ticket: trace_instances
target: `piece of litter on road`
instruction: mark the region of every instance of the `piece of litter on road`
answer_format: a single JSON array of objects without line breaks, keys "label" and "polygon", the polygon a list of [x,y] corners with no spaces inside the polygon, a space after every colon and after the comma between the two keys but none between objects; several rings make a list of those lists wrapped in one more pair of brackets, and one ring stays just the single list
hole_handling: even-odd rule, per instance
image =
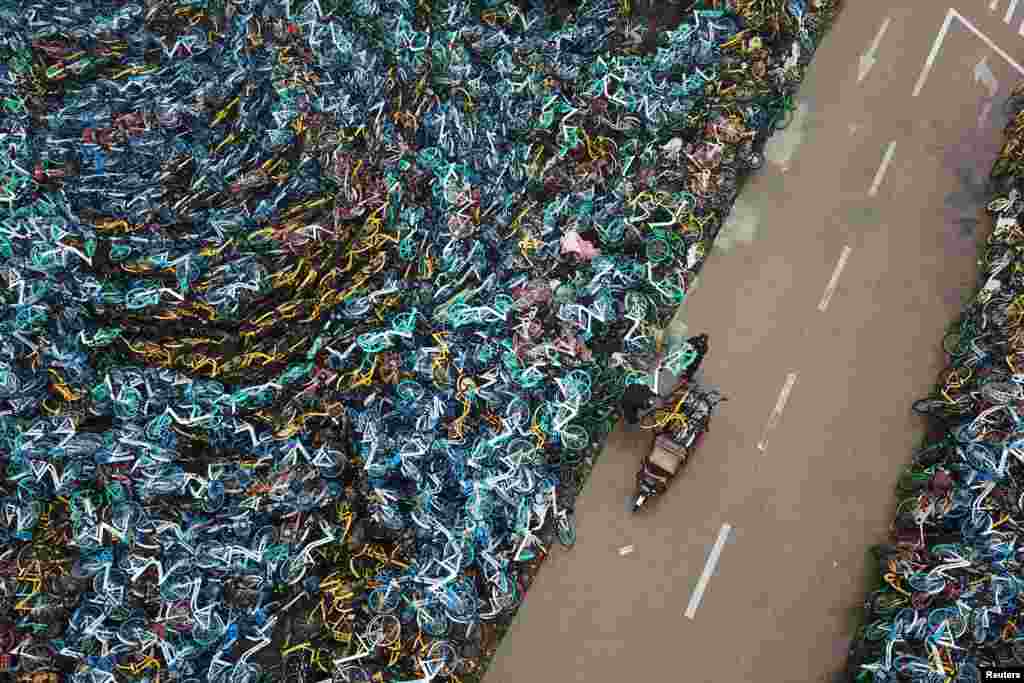
[{"label": "piece of litter on road", "polygon": [[620,556],[624,556],[630,554],[634,551],[634,545],[627,545],[619,548],[618,552]]}]

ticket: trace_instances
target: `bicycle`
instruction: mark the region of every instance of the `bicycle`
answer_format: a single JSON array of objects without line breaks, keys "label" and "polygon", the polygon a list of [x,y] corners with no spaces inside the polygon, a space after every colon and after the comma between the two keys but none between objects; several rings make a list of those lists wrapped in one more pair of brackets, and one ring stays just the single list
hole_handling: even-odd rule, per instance
[{"label": "bicycle", "polygon": [[556,490],[552,488],[551,495],[552,499],[551,508],[558,538],[561,545],[567,549],[571,549],[575,545],[577,537],[574,518],[569,510],[563,509],[559,509]]}]

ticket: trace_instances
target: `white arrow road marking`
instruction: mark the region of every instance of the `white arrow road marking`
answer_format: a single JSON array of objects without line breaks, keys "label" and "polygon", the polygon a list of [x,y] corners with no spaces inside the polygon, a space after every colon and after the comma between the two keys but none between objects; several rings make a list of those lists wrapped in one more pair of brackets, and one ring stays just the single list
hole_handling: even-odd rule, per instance
[{"label": "white arrow road marking", "polygon": [[858,83],[864,80],[876,62],[877,62],[876,55],[882,39],[890,23],[890,18],[886,16],[868,51],[860,56],[858,76]]},{"label": "white arrow road marking", "polygon": [[982,82],[988,90],[990,98],[995,96],[999,89],[999,82],[995,77],[990,67],[987,62],[987,56],[984,56],[975,67],[974,72],[974,78],[975,82]]},{"label": "white arrow road marking", "polygon": [[[989,38],[955,10],[951,8],[947,13],[942,26],[937,35],[920,74],[912,94],[915,98],[920,94],[931,71],[953,19],[957,20],[1020,73],[1024,76],[1024,68]],[[1020,32],[1024,37],[1024,24],[1022,24]]]}]

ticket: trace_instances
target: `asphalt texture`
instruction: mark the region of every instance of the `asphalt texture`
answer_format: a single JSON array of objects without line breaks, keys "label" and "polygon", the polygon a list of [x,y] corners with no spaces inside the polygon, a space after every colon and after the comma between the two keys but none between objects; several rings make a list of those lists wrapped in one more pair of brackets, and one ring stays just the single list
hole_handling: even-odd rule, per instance
[{"label": "asphalt texture", "polygon": [[[894,484],[926,427],[911,411],[912,400],[928,394],[944,364],[939,341],[975,286],[978,245],[986,231],[987,174],[1002,141],[1003,105],[1024,63],[1023,8],[1014,0],[970,0],[950,15],[947,4],[868,1],[848,3],[818,52],[799,94],[799,108],[791,126],[768,143],[766,165],[748,184],[676,325],[677,332],[711,334],[702,380],[719,388],[731,399],[721,406],[702,445],[670,490],[645,513],[629,514],[628,503],[641,457],[651,446],[651,435],[636,427],[620,427],[610,440],[576,506],[579,543],[570,551],[555,549],[541,570],[485,678],[486,683],[541,681],[621,682],[642,672],[647,678],[700,681],[844,681],[848,650],[869,585],[868,547],[884,540],[895,509]],[[945,22],[947,28],[917,97],[913,92]],[[862,59],[878,38],[874,62],[859,83]],[[694,592],[705,585],[694,609]]]}]

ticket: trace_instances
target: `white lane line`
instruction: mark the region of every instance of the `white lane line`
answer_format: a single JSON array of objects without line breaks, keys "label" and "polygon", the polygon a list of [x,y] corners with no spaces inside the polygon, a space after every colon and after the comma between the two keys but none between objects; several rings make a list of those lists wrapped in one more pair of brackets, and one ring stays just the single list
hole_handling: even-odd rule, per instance
[{"label": "white lane line", "polygon": [[849,246],[844,246],[841,254],[827,286],[822,299],[817,309],[822,312],[826,310],[837,287],[838,281],[852,250]]},{"label": "white lane line", "polygon": [[761,439],[756,447],[763,453],[765,452],[769,433],[777,426],[794,385],[797,379],[797,373],[793,372],[787,375],[786,381],[781,390],[775,406],[770,416]]},{"label": "white lane line", "polygon": [[890,18],[886,17],[868,50],[860,56],[858,76],[858,83],[863,81],[871,70],[877,61],[877,53],[881,42],[890,24]]},{"label": "white lane line", "polygon": [[872,185],[868,193],[870,197],[876,196],[883,180],[888,167],[892,160],[897,142],[892,140],[889,144],[874,178]]},{"label": "white lane line", "polygon": [[1019,0],[1011,0],[1008,7],[1004,17],[1004,23],[1009,24],[1011,23],[1014,14]]},{"label": "white lane line", "polygon": [[[1006,51],[1002,49],[953,8],[949,8],[942,26],[934,41],[930,51],[913,92],[914,97],[918,96],[922,90],[942,45],[951,23],[954,18],[1018,71],[1019,73],[1024,74],[1024,67],[1015,61]],[[1024,36],[1024,22],[1017,33]]]},{"label": "white lane line", "polygon": [[725,543],[732,528],[730,524],[724,523],[720,531],[718,537],[710,553],[702,573],[692,594],[685,613],[686,618],[693,620],[696,611],[699,606],[711,577],[715,570]]},{"label": "white lane line", "polygon": [[[950,9],[945,18],[941,28],[934,41],[921,73],[912,94],[915,97],[919,95],[931,70],[952,21],[956,10]],[[990,7],[994,10],[996,8]]]}]

